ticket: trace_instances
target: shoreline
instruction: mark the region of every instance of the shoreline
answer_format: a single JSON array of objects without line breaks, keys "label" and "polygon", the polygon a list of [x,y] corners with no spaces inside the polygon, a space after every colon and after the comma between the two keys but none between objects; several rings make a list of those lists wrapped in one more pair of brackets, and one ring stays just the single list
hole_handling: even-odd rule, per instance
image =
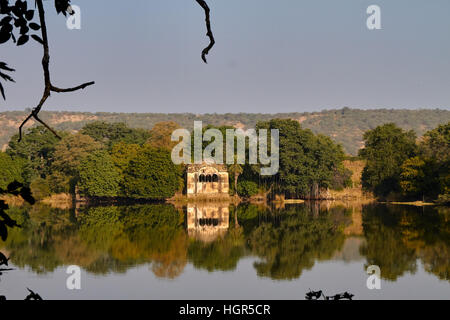
[{"label": "shoreline", "polygon": [[[43,204],[54,208],[67,209],[76,208],[84,206],[132,205],[139,204],[158,204],[165,203],[180,206],[196,203],[211,204],[220,204],[227,203],[231,205],[237,205],[243,203],[248,203],[257,205],[262,203],[261,199],[242,198],[234,196],[224,197],[198,197],[176,196],[166,199],[143,199],[121,198],[102,198],[79,200],[74,199],[74,196],[67,194],[58,194],[36,201],[36,204]],[[438,206],[447,206],[438,203],[418,201],[378,201],[377,199],[368,197],[364,199],[358,198],[338,198],[320,199],[278,199],[262,201],[265,203],[272,203],[276,205],[293,204],[302,204],[312,202],[336,202],[351,203],[368,204],[372,203],[390,205],[403,205],[419,207]],[[20,197],[6,196],[2,196],[0,200],[5,200],[11,207],[21,207],[25,204]]]},{"label": "shoreline", "polygon": [[436,203],[427,202],[419,201],[407,201],[403,202],[399,201],[387,201],[389,202],[383,201],[378,201],[378,203],[392,205],[405,205],[421,207],[428,206],[440,206],[440,204]]}]

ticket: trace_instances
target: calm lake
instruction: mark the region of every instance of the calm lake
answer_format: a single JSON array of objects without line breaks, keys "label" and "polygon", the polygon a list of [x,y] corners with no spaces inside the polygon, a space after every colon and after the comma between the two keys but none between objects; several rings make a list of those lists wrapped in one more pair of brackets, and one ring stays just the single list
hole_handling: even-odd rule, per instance
[{"label": "calm lake", "polygon": [[[323,290],[327,296],[347,291],[355,295],[354,299],[450,299],[450,208],[401,206],[374,204],[363,205],[316,202],[278,207],[268,207],[245,204],[236,207],[225,204],[190,204],[184,207],[162,204],[93,207],[63,210],[40,205],[10,209],[8,213],[22,225],[21,229],[11,229],[6,242],[0,242],[0,251],[11,258],[9,266],[16,269],[0,275],[0,294],[10,299],[22,299],[28,294],[27,287],[37,291],[45,299],[303,299],[308,290]],[[81,267],[81,290],[67,290],[67,268],[70,264]],[[369,290],[366,285],[369,276],[365,270],[371,264],[381,268],[381,290]]]}]

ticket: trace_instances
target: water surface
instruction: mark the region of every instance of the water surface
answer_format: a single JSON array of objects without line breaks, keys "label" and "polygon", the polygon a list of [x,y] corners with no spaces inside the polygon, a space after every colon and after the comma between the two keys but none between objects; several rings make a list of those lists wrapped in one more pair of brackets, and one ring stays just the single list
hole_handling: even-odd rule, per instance
[{"label": "water surface", "polygon": [[[63,210],[41,205],[9,209],[10,215],[23,225],[23,229],[12,229],[5,243],[0,243],[1,251],[11,256],[10,265],[17,270],[2,273],[0,285],[0,294],[10,299],[23,299],[27,294],[26,287],[32,288],[48,299],[302,299],[309,289],[322,290],[328,295],[348,291],[355,294],[355,299],[450,299],[450,213],[448,208],[379,205],[337,204],[323,202],[271,207],[246,204],[236,207],[225,204],[191,204],[186,207],[178,207],[168,204],[93,207]],[[67,290],[66,284],[68,265],[78,265],[82,270],[82,290]],[[370,265],[378,265],[381,270],[381,290],[369,290],[366,285],[368,275],[365,269]]]}]

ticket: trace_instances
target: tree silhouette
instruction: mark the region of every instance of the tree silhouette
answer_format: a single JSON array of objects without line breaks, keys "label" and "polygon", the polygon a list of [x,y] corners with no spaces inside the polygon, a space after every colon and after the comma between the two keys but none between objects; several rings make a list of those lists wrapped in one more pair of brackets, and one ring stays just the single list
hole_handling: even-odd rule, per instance
[{"label": "tree silhouette", "polygon": [[[16,220],[12,219],[6,212],[9,208],[8,204],[6,204],[5,200],[0,200],[0,238],[2,241],[6,241],[8,234],[8,228],[19,228],[21,227]],[[35,201],[33,197],[32,197],[30,189],[22,184],[16,181],[14,181],[8,185],[6,189],[0,188],[0,195],[8,195],[19,196],[29,203],[34,205]],[[9,259],[4,254],[0,252],[0,267],[3,265],[8,266]],[[0,268],[0,276],[5,271],[10,271],[14,269],[10,268]],[[0,296],[0,300],[4,300],[7,299],[3,296]]]},{"label": "tree silhouette", "polygon": [[[54,85],[52,81],[49,66],[50,59],[49,42],[43,0],[35,0],[35,9],[30,9],[27,0],[17,0],[12,6],[8,0],[0,0],[0,44],[4,44],[11,40],[19,46],[26,44],[31,38],[43,46],[43,54],[42,63],[44,78],[44,88],[42,96],[37,106],[33,108],[31,112],[21,124],[19,128],[19,142],[22,138],[22,131],[25,124],[32,118],[39,122],[59,138],[59,134],[39,118],[39,113],[52,92],[59,93],[74,92],[95,84],[94,80],[77,86],[69,88],[60,88]],[[206,56],[215,44],[215,40],[211,29],[210,16],[210,9],[204,0],[195,0],[203,9],[205,13],[205,19],[207,31],[207,35],[210,41],[209,45],[202,51],[202,60],[207,63]],[[57,14],[61,13],[65,16],[75,14],[70,4],[70,0],[55,0],[54,4]],[[13,78],[7,73],[16,71],[4,62],[0,62],[0,78],[7,82],[14,82]],[[5,92],[2,84],[0,81],[0,93],[5,100]],[[40,31],[40,35],[36,34],[29,35],[30,32]],[[37,19],[39,23],[33,21],[37,9]],[[14,31],[16,29],[20,32],[17,39]]]},{"label": "tree silhouette", "polygon": [[[7,195],[20,196],[26,201],[31,204],[35,203],[34,199],[29,188],[24,186],[23,184],[15,181],[8,185],[6,189],[0,188],[0,195]],[[8,228],[20,227],[15,220],[11,219],[9,215],[5,212],[9,209],[9,207],[4,200],[0,200],[0,236],[1,240],[6,241],[8,234]]]}]

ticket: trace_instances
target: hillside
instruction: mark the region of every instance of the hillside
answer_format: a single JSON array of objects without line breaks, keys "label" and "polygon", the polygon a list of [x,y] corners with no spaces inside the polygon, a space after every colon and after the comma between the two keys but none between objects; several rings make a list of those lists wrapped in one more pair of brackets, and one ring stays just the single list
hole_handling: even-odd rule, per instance
[{"label": "hillside", "polygon": [[[132,127],[137,128],[151,129],[155,123],[163,121],[174,121],[188,129],[193,128],[193,120],[201,120],[206,125],[229,125],[246,128],[253,127],[258,121],[276,118],[289,118],[297,120],[305,127],[316,133],[321,133],[329,136],[334,140],[342,144],[348,154],[356,155],[359,148],[363,147],[362,136],[364,132],[384,123],[393,122],[402,128],[409,130],[415,130],[418,136],[439,125],[450,121],[450,110],[435,109],[431,110],[395,110],[387,109],[365,110],[344,108],[337,110],[327,110],[319,112],[304,113],[254,114],[245,113],[235,114],[205,114],[197,115],[189,113],[179,114],[145,113],[102,113],[72,112],[41,112],[41,118],[58,130],[76,131],[82,128],[86,123],[94,121],[123,122]],[[0,112],[0,146],[4,149],[12,135],[16,134],[21,121],[26,117],[27,113],[19,111]],[[28,127],[34,124],[30,121]]]}]

